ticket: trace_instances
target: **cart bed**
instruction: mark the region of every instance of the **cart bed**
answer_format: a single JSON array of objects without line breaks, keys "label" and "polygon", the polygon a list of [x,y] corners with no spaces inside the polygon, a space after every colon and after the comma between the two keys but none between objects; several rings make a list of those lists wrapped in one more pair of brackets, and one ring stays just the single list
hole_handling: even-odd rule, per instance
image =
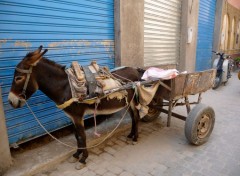
[{"label": "cart bed", "polygon": [[169,87],[170,87],[170,90],[166,89],[165,87],[160,85],[158,92],[158,95],[162,97],[163,99],[168,100],[174,100],[185,97],[188,95],[193,95],[204,92],[213,87],[216,70],[214,69],[209,69],[211,70],[206,70],[204,71],[191,73],[183,74],[178,75],[176,78],[170,80],[166,80],[162,81]]}]

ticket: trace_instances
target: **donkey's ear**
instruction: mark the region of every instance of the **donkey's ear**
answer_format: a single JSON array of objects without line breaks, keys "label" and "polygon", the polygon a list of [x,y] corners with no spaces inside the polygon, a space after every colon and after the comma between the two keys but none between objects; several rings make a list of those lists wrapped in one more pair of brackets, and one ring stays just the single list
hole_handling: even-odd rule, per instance
[{"label": "donkey's ear", "polygon": [[42,53],[40,53],[32,55],[29,59],[28,57],[27,64],[32,66],[36,66],[38,62],[42,59],[42,56],[49,50],[45,49]]},{"label": "donkey's ear", "polygon": [[41,51],[43,47],[41,44],[38,49],[34,51],[33,50],[33,55],[39,54]]},{"label": "donkey's ear", "polygon": [[41,58],[48,50],[49,49],[45,49],[40,55]]}]

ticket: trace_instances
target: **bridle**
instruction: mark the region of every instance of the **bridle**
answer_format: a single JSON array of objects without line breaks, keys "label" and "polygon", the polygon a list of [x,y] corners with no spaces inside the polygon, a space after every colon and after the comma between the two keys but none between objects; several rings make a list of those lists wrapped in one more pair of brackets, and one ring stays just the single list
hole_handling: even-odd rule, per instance
[{"label": "bridle", "polygon": [[16,67],[15,70],[21,73],[23,73],[27,74],[27,77],[24,84],[23,89],[21,94],[19,94],[19,96],[23,96],[26,101],[26,91],[30,78],[32,71],[33,66],[30,66],[30,68],[28,70],[22,69]]},{"label": "bridle", "polygon": [[46,49],[41,53],[40,53],[42,49],[42,45],[41,45],[38,50],[37,59],[36,57],[35,63],[33,63],[31,64],[29,69],[28,70],[26,69],[21,69],[17,67],[16,66],[15,70],[21,73],[23,73],[27,74],[27,77],[24,84],[23,89],[21,94],[20,95],[19,93],[20,99],[22,95],[26,101],[26,91],[30,78],[32,71],[34,65],[35,67],[37,63],[48,50]]}]

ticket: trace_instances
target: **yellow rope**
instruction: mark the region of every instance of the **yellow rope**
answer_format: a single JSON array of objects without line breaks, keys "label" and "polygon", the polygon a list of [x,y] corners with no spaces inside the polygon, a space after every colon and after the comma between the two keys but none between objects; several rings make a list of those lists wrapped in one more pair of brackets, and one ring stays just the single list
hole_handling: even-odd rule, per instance
[{"label": "yellow rope", "polygon": [[57,108],[62,109],[64,109],[72,104],[73,102],[78,101],[76,98],[71,98],[70,100],[66,101],[62,104],[61,105],[57,105],[56,104]]},{"label": "yellow rope", "polygon": [[116,98],[120,100],[127,97],[127,94],[123,94],[123,93],[117,96],[116,94],[120,92],[114,92],[109,94],[108,94],[101,97],[95,97],[90,99],[86,99],[82,101],[80,101],[76,98],[72,98],[66,101],[62,104],[60,105],[56,105],[56,107],[60,109],[64,109],[69,106],[74,102],[88,104],[94,104],[98,99],[102,99],[108,97],[110,99]]},{"label": "yellow rope", "polygon": [[66,100],[63,104],[59,105],[56,105],[56,107],[60,109],[64,109],[69,106],[74,102],[82,103],[87,104],[94,104],[96,102],[97,98],[98,97],[93,97],[95,98],[88,99],[81,101],[80,101],[76,98],[72,98],[67,101]]}]

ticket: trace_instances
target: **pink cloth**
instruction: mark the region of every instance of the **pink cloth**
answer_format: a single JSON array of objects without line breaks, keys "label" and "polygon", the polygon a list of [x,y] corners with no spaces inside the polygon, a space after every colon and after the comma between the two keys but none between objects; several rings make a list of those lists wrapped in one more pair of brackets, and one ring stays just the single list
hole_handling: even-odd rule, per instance
[{"label": "pink cloth", "polygon": [[147,80],[155,79],[157,78],[161,79],[165,79],[165,80],[174,78],[179,74],[177,70],[175,69],[170,69],[166,70],[154,67],[151,67],[147,69],[144,73],[142,77],[142,79]]}]

